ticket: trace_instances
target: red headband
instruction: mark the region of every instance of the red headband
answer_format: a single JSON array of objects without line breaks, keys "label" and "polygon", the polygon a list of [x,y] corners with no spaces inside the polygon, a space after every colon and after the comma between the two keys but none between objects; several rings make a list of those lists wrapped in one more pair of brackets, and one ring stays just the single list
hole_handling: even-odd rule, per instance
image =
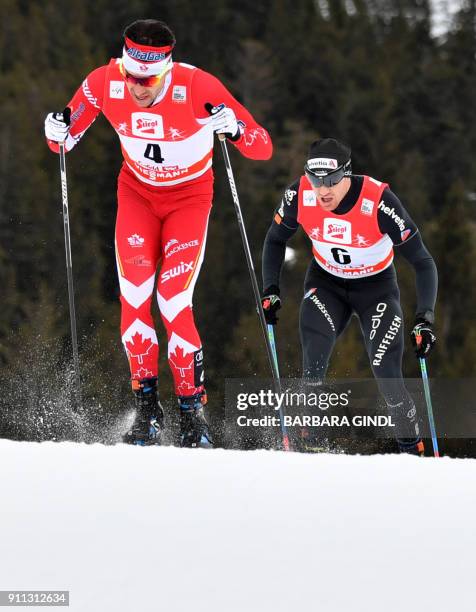
[{"label": "red headband", "polygon": [[164,60],[171,52],[174,45],[170,45],[161,47],[139,44],[126,37],[125,38],[126,52],[128,56],[137,61],[144,62],[155,62]]}]

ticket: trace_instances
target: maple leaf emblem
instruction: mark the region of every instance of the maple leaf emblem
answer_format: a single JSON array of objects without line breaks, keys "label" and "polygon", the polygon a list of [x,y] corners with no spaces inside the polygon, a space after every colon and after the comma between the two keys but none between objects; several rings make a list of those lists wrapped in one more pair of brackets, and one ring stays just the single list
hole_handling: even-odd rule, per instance
[{"label": "maple leaf emblem", "polygon": [[169,361],[172,366],[179,371],[181,377],[185,378],[186,374],[186,370],[191,370],[194,361],[193,354],[189,353],[185,353],[183,347],[176,346],[174,352],[169,355]]},{"label": "maple leaf emblem", "polygon": [[142,335],[137,331],[132,337],[130,341],[126,341],[125,344],[127,350],[130,356],[138,359],[138,364],[143,364],[143,359],[149,352],[153,346],[152,340],[148,338],[144,339]]},{"label": "maple leaf emblem", "polygon": [[187,396],[188,395],[194,395],[197,391],[195,386],[191,385],[187,382],[183,380],[177,388],[179,395]]},{"label": "maple leaf emblem", "polygon": [[135,372],[134,376],[136,376],[140,379],[148,378],[153,376],[153,372],[143,367],[141,367]]}]

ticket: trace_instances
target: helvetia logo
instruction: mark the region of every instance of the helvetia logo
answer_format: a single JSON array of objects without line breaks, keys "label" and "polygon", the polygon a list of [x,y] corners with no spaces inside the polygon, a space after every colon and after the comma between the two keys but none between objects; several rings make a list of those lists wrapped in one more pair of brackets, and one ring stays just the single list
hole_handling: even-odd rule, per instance
[{"label": "helvetia logo", "polygon": [[385,205],[383,201],[381,201],[378,206],[378,209],[383,211],[384,213],[392,218],[401,232],[405,232],[405,222],[400,216],[395,213],[394,207],[391,208]]}]

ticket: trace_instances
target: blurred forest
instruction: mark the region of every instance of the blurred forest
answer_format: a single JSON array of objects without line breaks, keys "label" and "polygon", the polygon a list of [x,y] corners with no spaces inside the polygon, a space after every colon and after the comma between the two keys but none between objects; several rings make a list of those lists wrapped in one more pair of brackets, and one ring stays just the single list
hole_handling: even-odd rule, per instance
[{"label": "blurred forest", "polygon": [[[429,362],[431,377],[468,378],[476,375],[476,159],[476,63],[476,0],[466,0],[442,38],[432,36],[429,0],[217,0],[152,2],[145,0],[49,0],[39,3],[26,0],[2,0],[0,11],[1,120],[0,129],[0,283],[3,291],[0,325],[1,428],[3,435],[34,438],[62,436],[50,424],[42,434],[41,426],[70,382],[69,358],[71,350],[58,157],[47,148],[42,130],[46,113],[62,109],[90,70],[121,54],[123,27],[137,18],[159,18],[170,24],[177,36],[174,60],[188,62],[215,74],[272,134],[275,154],[270,162],[252,162],[229,148],[256,268],[260,269],[261,245],[284,187],[300,175],[308,145],[316,137],[333,136],[353,146],[353,171],[389,182],[419,226],[439,269],[440,286],[436,315],[437,346]],[[116,134],[101,115],[81,142],[67,157],[74,276],[84,396],[99,415],[101,406],[111,414],[130,408],[128,369],[120,340],[118,292],[113,245],[117,176],[122,160]],[[205,348],[205,363],[211,410],[220,408],[226,378],[270,375],[224,166],[218,146],[215,151],[215,198],[205,262],[195,294],[195,315]],[[300,376],[301,352],[298,333],[298,313],[305,270],[311,255],[308,239],[299,231],[289,245],[295,252],[282,273],[283,307],[276,333],[281,369],[284,376]],[[333,377],[368,377],[372,376],[355,319],[337,346],[329,370]],[[412,324],[415,305],[414,274],[406,263],[396,260],[407,328]],[[157,316],[162,351],[160,387],[163,399],[172,402],[172,380],[165,361],[165,335]],[[405,376],[418,377],[418,365],[408,341],[404,359]],[[41,405],[43,412],[28,435],[27,406]]]}]

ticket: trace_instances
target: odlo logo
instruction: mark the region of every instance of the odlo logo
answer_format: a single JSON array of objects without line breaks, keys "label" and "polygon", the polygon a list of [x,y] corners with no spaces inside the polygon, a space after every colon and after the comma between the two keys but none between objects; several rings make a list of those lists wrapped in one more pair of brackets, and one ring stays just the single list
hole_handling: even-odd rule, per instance
[{"label": "odlo logo", "polygon": [[382,317],[384,313],[387,308],[387,303],[378,303],[376,309],[376,314],[373,315],[371,321],[371,326],[372,328],[370,332],[369,339],[373,340],[376,334],[376,332],[380,325]]},{"label": "odlo logo", "polygon": [[193,271],[193,261],[186,263],[182,262],[177,266],[166,271],[162,273],[160,282],[161,284],[166,282],[172,278],[176,277],[185,273]]}]

